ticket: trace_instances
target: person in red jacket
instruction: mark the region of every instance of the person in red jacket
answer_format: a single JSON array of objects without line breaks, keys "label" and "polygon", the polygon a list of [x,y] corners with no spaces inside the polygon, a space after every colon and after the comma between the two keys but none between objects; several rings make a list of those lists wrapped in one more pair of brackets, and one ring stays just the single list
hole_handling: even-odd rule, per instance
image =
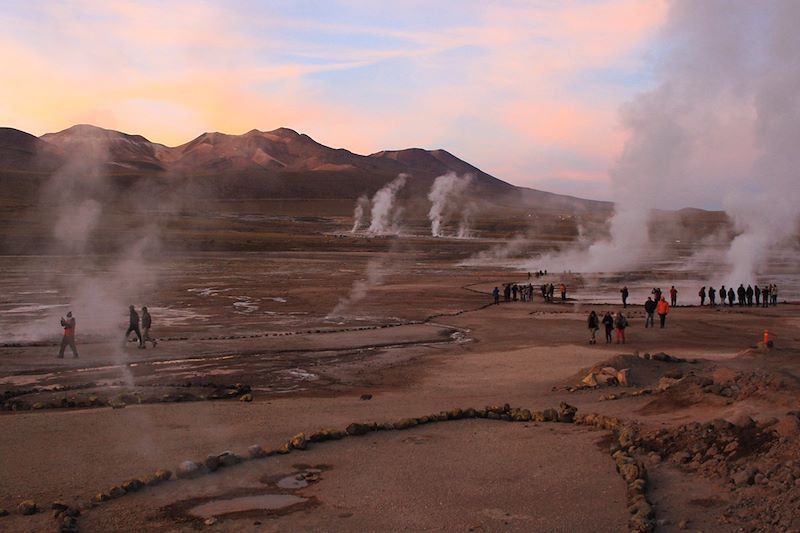
[{"label": "person in red jacket", "polygon": [[664,297],[662,296],[661,300],[657,303],[656,311],[659,316],[660,320],[660,328],[664,329],[667,315],[670,309],[670,306]]},{"label": "person in red jacket", "polygon": [[61,325],[64,329],[59,352],[57,358],[63,358],[65,349],[69,345],[75,359],[78,357],[78,352],[75,343],[75,333],[76,321],[71,311],[67,313],[66,318],[61,317]]}]

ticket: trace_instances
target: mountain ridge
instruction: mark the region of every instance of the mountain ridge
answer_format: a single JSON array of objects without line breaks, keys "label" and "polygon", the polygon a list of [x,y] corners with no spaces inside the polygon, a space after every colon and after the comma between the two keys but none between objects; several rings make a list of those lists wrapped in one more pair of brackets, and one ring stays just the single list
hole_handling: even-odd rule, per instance
[{"label": "mountain ridge", "polygon": [[346,149],[325,146],[306,134],[284,127],[268,131],[253,129],[240,135],[206,131],[185,143],[172,147],[153,142],[144,136],[83,124],[78,124],[57,132],[47,133],[39,137],[11,128],[0,128],[0,173],[7,182],[10,176],[37,172],[44,175],[55,172],[71,157],[86,152],[104,166],[110,176],[124,176],[127,180],[156,179],[168,185],[172,181],[191,181],[211,195],[222,198],[355,198],[363,194],[371,194],[402,173],[410,176],[404,194],[424,199],[434,179],[448,172],[474,175],[473,192],[476,197],[487,197],[578,211],[610,209],[610,203],[515,186],[487,173],[443,149],[408,148],[400,150],[383,150],[367,155],[357,154]]}]

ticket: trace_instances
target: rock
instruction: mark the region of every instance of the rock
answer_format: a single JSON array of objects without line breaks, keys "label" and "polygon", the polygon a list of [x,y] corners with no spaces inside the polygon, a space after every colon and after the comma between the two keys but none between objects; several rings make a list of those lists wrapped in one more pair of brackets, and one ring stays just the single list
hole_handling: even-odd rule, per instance
[{"label": "rock", "polygon": [[219,461],[220,466],[228,467],[233,466],[242,462],[242,458],[232,452],[228,451],[224,451],[217,456]]},{"label": "rock", "polygon": [[370,400],[373,398],[372,394],[362,394],[360,397],[361,400],[366,401]]},{"label": "rock", "polygon": [[688,529],[689,521],[688,519],[684,519],[680,521],[679,520],[678,527],[679,529],[684,530]]},{"label": "rock", "polygon": [[154,477],[161,482],[167,481],[171,479],[173,473],[169,470],[165,469],[157,469],[153,474]]},{"label": "rock", "polygon": [[287,454],[291,452],[291,443],[287,442],[286,442],[277,449],[276,452],[278,454]]},{"label": "rock", "polygon": [[791,415],[783,418],[774,426],[773,430],[781,437],[790,438],[797,437],[800,433],[800,419]]},{"label": "rock", "polygon": [[637,435],[638,431],[636,427],[632,424],[626,424],[619,430],[618,441],[622,448],[627,448],[633,445]]},{"label": "rock", "polygon": [[6,509],[2,508],[0,508],[0,517],[4,517],[9,515],[10,514]]},{"label": "rock", "polygon": [[259,445],[255,444],[248,447],[248,456],[253,459],[265,457],[265,450]]},{"label": "rock", "polygon": [[463,417],[463,413],[462,409],[458,408],[454,408],[448,412],[448,418],[451,419],[460,419]]},{"label": "rock", "polygon": [[129,492],[135,492],[141,489],[145,485],[142,481],[138,479],[132,479],[122,483],[122,487],[126,493]]},{"label": "rock", "polygon": [[96,493],[92,500],[97,503],[105,502],[110,500],[111,496],[107,493],[103,492],[98,492],[100,493]]},{"label": "rock", "polygon": [[558,421],[558,412],[554,409],[550,408],[543,411],[543,415],[544,421],[550,422],[554,422]]},{"label": "rock", "polygon": [[210,517],[204,521],[204,525],[208,526],[212,526],[216,524],[218,521],[218,519],[214,517]]},{"label": "rock", "polygon": [[208,455],[204,461],[204,466],[211,472],[215,472],[220,466],[220,460],[218,455],[212,455]]},{"label": "rock", "polygon": [[417,421],[412,418],[404,418],[394,423],[394,429],[407,429],[412,428],[417,425]]},{"label": "rock", "polygon": [[290,443],[293,449],[304,450],[307,448],[307,442],[306,435],[302,432],[295,435],[290,439]]},{"label": "rock", "polygon": [[126,493],[125,489],[124,489],[120,486],[114,486],[108,492],[112,499],[113,498],[118,498],[124,496]]},{"label": "rock", "polygon": [[561,402],[559,408],[557,418],[558,421],[564,423],[573,423],[575,415],[577,411],[577,408],[564,402]]},{"label": "rock", "polygon": [[52,502],[51,507],[52,510],[60,512],[66,511],[69,507],[65,502],[59,500],[55,500],[57,501]]},{"label": "rock", "polygon": [[598,382],[595,374],[590,372],[590,373],[585,376],[581,381],[581,383],[590,387],[594,387],[598,386]]},{"label": "rock", "polygon": [[656,388],[661,391],[665,391],[679,381],[679,380],[671,378],[665,377],[661,377],[657,383]]},{"label": "rock", "polygon": [[762,430],[769,428],[777,424],[778,423],[778,419],[774,417],[770,417],[760,421],[757,423],[757,427]]},{"label": "rock", "polygon": [[252,393],[247,393],[245,394],[244,394],[239,397],[239,401],[244,402],[251,402],[253,401],[253,397]]},{"label": "rock", "polygon": [[735,473],[731,476],[731,480],[735,486],[740,487],[753,484],[755,475],[757,471],[753,467],[749,468],[746,468]]},{"label": "rock", "polygon": [[[363,435],[371,431],[371,427],[367,424],[359,423],[351,423],[345,430],[347,434],[353,436]],[[413,424],[416,425],[416,419]]]},{"label": "rock", "polygon": [[36,503],[32,500],[24,500],[17,507],[20,514],[25,515],[32,515],[38,512],[38,508]]},{"label": "rock", "polygon": [[616,375],[616,379],[619,385],[625,387],[629,386],[629,381],[630,369],[626,368],[627,369],[622,369],[618,371]]},{"label": "rock", "polygon": [[202,469],[200,465],[192,461],[188,460],[181,463],[178,468],[176,475],[177,478],[190,478],[195,477],[202,474]]},{"label": "rock", "polygon": [[474,418],[478,415],[477,414],[475,409],[470,407],[463,410],[463,418]]},{"label": "rock", "polygon": [[640,470],[638,465],[634,463],[626,463],[619,466],[619,470],[620,474],[627,483],[631,483],[639,478]]},{"label": "rock", "polygon": [[742,429],[751,427],[755,425],[755,421],[749,416],[745,414],[739,414],[729,421],[737,428]]}]

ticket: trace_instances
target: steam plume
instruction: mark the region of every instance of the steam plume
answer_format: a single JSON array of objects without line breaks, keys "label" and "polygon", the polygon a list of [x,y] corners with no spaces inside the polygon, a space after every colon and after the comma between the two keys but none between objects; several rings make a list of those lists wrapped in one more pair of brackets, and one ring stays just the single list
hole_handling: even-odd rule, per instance
[{"label": "steam plume", "polygon": [[354,221],[351,233],[358,231],[361,227],[365,225],[365,216],[370,207],[370,203],[369,198],[365,195],[363,195],[358,198],[354,211]]},{"label": "steam plume", "polygon": [[401,208],[396,205],[396,197],[398,192],[405,186],[407,178],[406,174],[400,174],[397,178],[390,182],[378,191],[377,191],[372,200],[371,220],[368,232],[372,234],[381,235],[397,234],[399,231],[399,219],[402,213]]},{"label": "steam plume", "polygon": [[[443,226],[458,207],[462,195],[472,180],[472,176],[459,177],[454,172],[449,172],[434,179],[428,198],[432,203],[428,216],[431,223],[431,234],[435,237],[443,237]],[[467,234],[468,228],[459,230],[459,234]],[[468,223],[468,219],[462,219],[462,228]]]},{"label": "steam plume", "polygon": [[359,279],[354,282],[348,295],[340,299],[328,317],[341,317],[353,306],[362,301],[367,295],[370,289],[382,284],[386,275],[386,260],[381,257],[376,258],[371,258],[367,263],[363,280]]}]

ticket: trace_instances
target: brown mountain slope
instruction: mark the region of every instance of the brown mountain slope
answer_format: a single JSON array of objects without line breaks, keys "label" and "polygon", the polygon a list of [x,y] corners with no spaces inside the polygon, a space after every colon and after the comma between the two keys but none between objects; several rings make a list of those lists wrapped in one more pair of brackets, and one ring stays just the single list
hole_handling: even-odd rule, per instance
[{"label": "brown mountain slope", "polygon": [[[59,132],[46,134],[39,138],[8,128],[0,129],[0,171],[6,176],[33,172],[46,175],[61,167],[64,162],[90,159],[118,183],[130,188],[138,182],[157,183],[160,191],[180,190],[196,196],[220,198],[336,198],[354,199],[362,194],[372,194],[400,174],[408,174],[408,182],[401,195],[424,203],[434,178],[445,173],[472,174],[475,178],[471,192],[475,198],[496,203],[526,207],[604,211],[610,209],[610,203],[586,200],[513,186],[484,172],[444,150],[426,150],[415,148],[360,155],[344,149],[336,149],[320,144],[307,135],[285,128],[268,131],[252,130],[240,136],[210,132],[180,146],[170,147],[151,142],[147,138],[88,125],[77,125]],[[30,187],[17,187],[20,197],[31,197]]]}]

